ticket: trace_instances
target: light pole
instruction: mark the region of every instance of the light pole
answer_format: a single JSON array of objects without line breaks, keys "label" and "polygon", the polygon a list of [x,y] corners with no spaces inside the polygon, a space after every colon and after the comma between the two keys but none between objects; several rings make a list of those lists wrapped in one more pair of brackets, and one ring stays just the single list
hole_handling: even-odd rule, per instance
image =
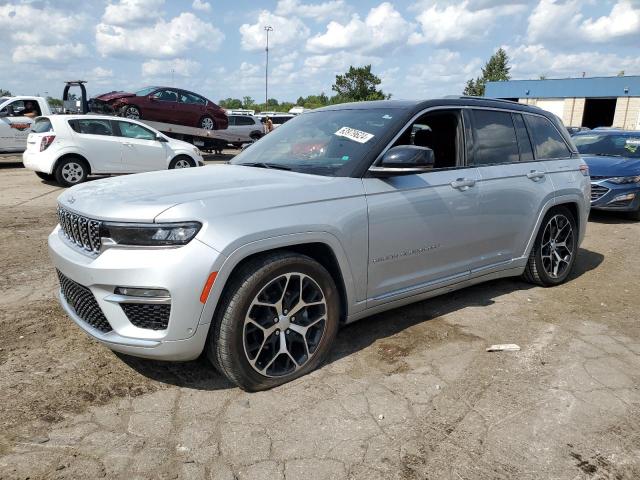
[{"label": "light pole", "polygon": [[266,32],[266,54],[265,77],[265,111],[268,107],[268,71],[269,49],[269,32],[274,30],[271,26],[265,26],[264,29]]}]

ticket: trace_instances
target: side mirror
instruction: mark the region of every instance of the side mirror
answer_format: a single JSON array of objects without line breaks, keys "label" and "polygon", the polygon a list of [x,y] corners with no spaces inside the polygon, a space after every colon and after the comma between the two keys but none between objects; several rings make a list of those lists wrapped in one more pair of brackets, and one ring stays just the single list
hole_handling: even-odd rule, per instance
[{"label": "side mirror", "polygon": [[11,117],[15,115],[14,107],[11,104],[4,109],[3,114],[2,116],[9,117]]},{"label": "side mirror", "polygon": [[156,140],[163,143],[167,143],[168,141],[168,139],[162,135],[158,135],[160,134],[156,135]]},{"label": "side mirror", "polygon": [[375,177],[381,178],[400,175],[406,175],[424,173],[432,170],[435,162],[434,153],[432,148],[409,145],[401,145],[389,149],[383,156],[379,164],[370,167],[369,172]]}]

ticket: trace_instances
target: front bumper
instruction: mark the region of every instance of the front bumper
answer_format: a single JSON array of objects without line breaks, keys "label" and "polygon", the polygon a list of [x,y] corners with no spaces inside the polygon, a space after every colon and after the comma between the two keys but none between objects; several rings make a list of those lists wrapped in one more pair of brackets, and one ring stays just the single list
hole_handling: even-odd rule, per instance
[{"label": "front bumper", "polygon": [[[141,357],[168,360],[189,360],[197,358],[203,350],[209,327],[210,319],[201,318],[203,306],[199,299],[203,286],[220,255],[214,249],[196,240],[181,248],[157,249],[109,248],[97,256],[82,251],[62,235],[57,226],[48,239],[50,255],[57,270],[65,276],[90,291],[111,327],[111,331],[105,332],[93,327],[82,318],[81,312],[76,312],[60,292],[60,303],[68,315],[88,334],[114,351]],[[171,307],[167,329],[161,330],[138,327],[131,322],[114,292],[117,287],[165,289],[169,292]]]},{"label": "front bumper", "polygon": [[618,211],[623,212],[640,210],[640,184],[626,184],[618,185],[610,182],[602,181],[600,182],[592,182],[592,193],[591,210]]}]

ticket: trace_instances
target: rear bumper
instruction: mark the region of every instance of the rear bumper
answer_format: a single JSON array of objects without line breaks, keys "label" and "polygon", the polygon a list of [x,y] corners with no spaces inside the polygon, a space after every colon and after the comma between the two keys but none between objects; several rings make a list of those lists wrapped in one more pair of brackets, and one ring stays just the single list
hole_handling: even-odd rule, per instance
[{"label": "rear bumper", "polygon": [[53,169],[55,162],[55,157],[45,150],[44,152],[36,151],[25,151],[22,156],[24,166],[28,169],[49,174],[53,173]]}]

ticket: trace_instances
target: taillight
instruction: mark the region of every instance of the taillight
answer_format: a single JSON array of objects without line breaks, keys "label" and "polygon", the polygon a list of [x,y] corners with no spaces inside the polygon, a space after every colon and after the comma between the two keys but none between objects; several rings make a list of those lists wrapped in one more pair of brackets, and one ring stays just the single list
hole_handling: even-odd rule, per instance
[{"label": "taillight", "polygon": [[584,176],[589,176],[589,169],[588,165],[582,164],[579,168],[581,172]]},{"label": "taillight", "polygon": [[41,152],[45,150],[52,144],[55,139],[56,135],[49,135],[42,137],[42,138],[40,146],[40,150]]}]

